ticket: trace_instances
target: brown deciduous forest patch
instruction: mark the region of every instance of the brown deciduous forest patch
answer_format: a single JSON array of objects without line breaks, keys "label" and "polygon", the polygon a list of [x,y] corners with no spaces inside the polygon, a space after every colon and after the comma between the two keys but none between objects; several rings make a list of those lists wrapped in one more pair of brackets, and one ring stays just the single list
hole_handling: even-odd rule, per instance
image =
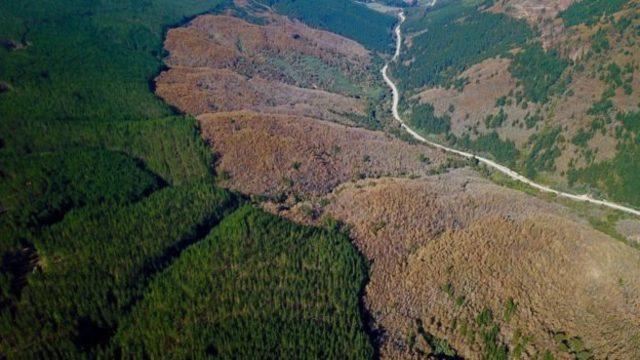
[{"label": "brown deciduous forest patch", "polygon": [[220,67],[239,66],[237,61],[243,57],[257,62],[261,54],[268,50],[281,53],[294,52],[318,56],[326,61],[335,63],[346,61],[358,66],[367,66],[370,60],[369,52],[361,45],[354,41],[326,31],[313,29],[297,21],[293,21],[271,13],[271,23],[264,25],[253,24],[235,17],[222,15],[204,15],[197,18],[185,27],[170,30],[164,46],[170,53],[168,65],[189,65],[195,67]]},{"label": "brown deciduous forest patch", "polygon": [[186,26],[170,30],[165,41],[165,49],[170,53],[165,62],[169,69],[156,78],[157,94],[172,105],[192,115],[221,111],[252,110],[269,113],[305,116],[351,124],[348,114],[364,116],[367,108],[366,94],[375,86],[371,57],[368,51],[356,42],[328,32],[312,29],[303,24],[272,13],[265,15],[266,25],[253,24],[235,17],[223,15],[204,15],[197,18]]},{"label": "brown deciduous forest patch", "polygon": [[293,195],[313,196],[326,194],[343,182],[368,177],[411,175],[425,175],[444,161],[444,155],[422,145],[411,145],[379,132],[349,127],[308,118],[282,115],[267,115],[244,111],[201,115],[199,119],[203,134],[219,157],[217,171],[228,177],[222,184],[248,194],[271,195]]},{"label": "brown deciduous forest patch", "polygon": [[274,114],[285,114],[312,117],[351,124],[350,120],[343,114],[364,114],[365,106],[362,101],[352,98],[320,90],[306,89],[278,82],[271,82],[261,78],[248,78],[226,69],[188,68],[174,68],[162,74],[158,79],[157,93],[171,104],[193,115],[222,111],[251,110]]},{"label": "brown deciduous forest patch", "polygon": [[482,358],[490,349],[484,338],[495,325],[498,330],[494,345],[505,345],[511,355],[519,353],[526,357],[542,357],[547,350],[562,359],[570,355],[562,350],[563,341],[598,358],[638,356],[640,352],[637,330],[640,326],[640,271],[637,266],[640,256],[636,250],[596,231],[563,208],[487,182],[467,170],[459,170],[448,174],[419,179],[390,179],[368,180],[340,187],[325,200],[324,214],[350,225],[356,244],[371,262],[371,278],[366,290],[365,302],[378,327],[387,333],[381,347],[383,357],[412,357],[429,348],[420,343],[420,330],[445,341],[462,356],[473,359]]}]

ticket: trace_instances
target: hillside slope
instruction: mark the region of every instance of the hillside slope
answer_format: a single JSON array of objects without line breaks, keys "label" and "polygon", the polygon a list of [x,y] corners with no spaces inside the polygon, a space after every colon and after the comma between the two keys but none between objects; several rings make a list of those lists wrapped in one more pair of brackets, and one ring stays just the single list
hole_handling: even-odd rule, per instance
[{"label": "hillside slope", "polygon": [[388,37],[395,22],[394,17],[390,14],[382,14],[368,8],[360,2],[337,0],[325,0],[321,1],[309,0],[257,0],[264,4],[271,5],[273,10],[290,18],[299,20],[313,27],[318,27],[354,40],[374,51],[389,53],[394,49],[389,42]]},{"label": "hillside slope", "polygon": [[252,195],[264,195],[281,199],[324,195],[343,182],[366,177],[424,175],[446,165],[443,155],[425,146],[408,144],[381,132],[384,121],[385,94],[378,70],[380,58],[354,41],[326,31],[315,29],[266,9],[259,11],[247,7],[258,21],[253,22],[230,15],[204,15],[196,18],[184,26],[170,30],[165,41],[167,69],[156,78],[156,93],[170,104],[198,118],[205,139],[216,154],[220,184]]},{"label": "hillside slope", "polygon": [[[640,202],[634,189],[638,179],[638,144],[637,119],[640,106],[636,98],[640,83],[636,74],[640,52],[638,45],[640,18],[638,1],[593,1],[571,2],[509,0],[492,3],[452,1],[430,12],[412,10],[406,28],[409,32],[402,64],[392,71],[404,89],[405,115],[426,134],[439,134],[440,140],[455,146],[493,155],[500,162],[514,167],[531,178],[578,192],[588,191],[611,200],[637,206]],[[476,42],[472,31],[490,25],[495,36],[485,40],[475,53],[463,49]],[[513,21],[520,22],[515,31],[522,35],[518,38],[502,34],[514,30]],[[431,75],[421,78],[411,77],[411,70]],[[437,62],[443,51],[448,54],[442,63]],[[449,125],[435,127],[438,122]],[[437,37],[442,47],[433,41]]]},{"label": "hillside slope", "polygon": [[[202,138],[195,119],[180,114],[154,94],[151,80],[162,70],[163,38],[168,27],[180,26],[202,13],[217,13],[236,7],[228,0],[77,1],[73,0],[50,1],[0,2],[0,358],[116,358],[128,355],[115,335],[133,318],[132,310],[155,289],[177,285],[174,281],[163,282],[164,271],[182,274],[182,268],[172,269],[192,245],[204,245],[208,233],[222,220],[230,228],[253,220],[252,233],[268,231],[268,241],[256,235],[256,243],[265,253],[288,255],[288,262],[276,261],[281,269],[265,282],[262,295],[281,300],[277,285],[294,278],[309,286],[290,285],[300,302],[313,300],[324,306],[321,314],[328,325],[309,343],[308,353],[368,357],[372,350],[360,317],[358,296],[365,276],[361,258],[342,233],[304,228],[246,206],[226,219],[247,198],[216,186],[212,166],[213,157]],[[270,316],[295,319],[300,331],[276,332],[270,338],[284,350],[295,351],[311,327],[298,319],[313,318],[321,312],[275,307]],[[264,273],[246,256],[233,261],[239,272],[261,278]],[[177,352],[168,353],[165,347],[147,347],[139,353],[179,357]],[[297,268],[304,265],[322,268],[322,272],[310,271],[310,276],[301,278]],[[314,276],[330,272],[334,279],[321,286]],[[243,333],[233,334],[244,349],[251,347]],[[178,341],[184,344],[199,339],[180,332]],[[173,305],[193,310],[191,301],[185,300]],[[203,346],[198,356],[210,356],[212,347]],[[220,305],[208,308],[211,314],[229,309]],[[263,338],[254,338],[254,349],[266,344]],[[342,256],[326,256],[341,247]],[[224,282],[226,271],[222,271],[217,281]],[[208,298],[213,287],[207,286],[204,295]],[[300,252],[288,252],[294,246],[299,246]],[[272,241],[277,238],[282,240],[278,248]],[[197,275],[208,276],[207,272],[195,270]],[[274,354],[271,345],[264,354]],[[191,347],[189,357],[197,356]],[[228,335],[221,340],[230,344]],[[256,281],[249,281],[255,291]]]},{"label": "hillside slope", "polygon": [[640,292],[639,252],[593,229],[569,210],[487,182],[468,170],[459,170],[448,174],[418,179],[393,179],[365,180],[341,187],[315,205],[302,205],[283,214],[299,221],[314,223],[307,210],[311,206],[323,217],[335,219],[349,225],[356,244],[372,264],[371,278],[366,290],[365,301],[375,321],[383,358],[414,358],[429,354],[434,356],[457,355],[472,359],[539,358],[552,354],[557,358],[635,358],[640,352],[638,299]]},{"label": "hillside slope", "polygon": [[[149,358],[490,358],[640,358],[640,284],[638,240],[640,221],[606,210],[544,197],[520,185],[519,191],[490,182],[516,187],[477,164],[413,142],[389,122],[389,95],[379,71],[393,44],[390,31],[394,18],[349,0],[183,0],[55,1],[0,1],[0,357],[85,359],[130,357]],[[386,5],[412,4],[407,53],[396,73],[403,75],[406,115],[447,141],[482,150],[496,150],[499,158],[526,166],[520,156],[529,145],[546,155],[546,147],[572,128],[544,130],[542,117],[566,110],[549,105],[586,74],[581,87],[586,95],[599,81],[615,87],[590,115],[622,124],[619,141],[634,147],[637,131],[636,113],[612,114],[616,108],[629,105],[637,81],[623,63],[635,55],[636,10],[620,0],[592,0],[594,7],[576,8],[563,0],[443,1],[433,13],[422,10],[427,0],[386,0]],[[531,134],[513,133],[513,143],[501,141],[519,93],[530,109],[540,109],[524,120]],[[606,181],[627,181],[618,196],[634,199],[627,185],[634,181],[636,154],[619,147],[613,161],[626,167],[625,177],[608,176]],[[463,124],[476,113],[460,116],[458,107],[494,115],[485,123],[497,133],[477,134]],[[598,175],[620,173],[604,166],[593,171],[585,165],[564,176],[604,186]],[[432,91],[460,103],[427,105]],[[555,151],[534,161],[536,174],[549,165]],[[607,55],[623,67],[596,65]],[[589,147],[604,132],[596,126]],[[513,95],[499,91],[503,87],[516,89]],[[497,88],[487,93],[485,79]],[[543,67],[545,76],[528,71]],[[617,13],[611,20],[600,12]]]},{"label": "hillside slope", "polygon": [[324,195],[342,183],[358,179],[385,176],[418,176],[434,172],[446,162],[445,156],[424,146],[407,144],[382,133],[330,123],[311,118],[277,115],[266,115],[245,111],[205,114],[198,117],[204,138],[211,144],[218,156],[217,170],[225,175],[220,184],[250,194],[284,198],[290,195],[308,197]]},{"label": "hillside slope", "polygon": [[270,12],[256,14],[264,24],[253,24],[236,17],[221,15],[206,15],[196,18],[186,26],[170,30],[164,45],[169,54],[166,63],[169,68],[156,79],[156,91],[167,102],[192,115],[221,111],[251,110],[267,113],[314,117],[353,125],[359,122],[370,127],[378,126],[369,113],[375,109],[373,102],[380,98],[380,89],[370,68],[374,65],[371,53],[356,42],[325,31],[312,29],[301,23]]},{"label": "hillside slope", "polygon": [[[171,102],[197,115],[205,139],[217,156],[218,184],[252,196],[267,210],[300,223],[345,230],[371,265],[364,300],[376,349],[383,358],[462,357],[470,359],[632,357],[640,355],[638,306],[640,275],[635,266],[640,257],[637,249],[599,231],[576,210],[493,184],[471,169],[450,171],[469,164],[420,145],[403,143],[380,132],[348,127],[357,123],[329,117],[319,111],[301,113],[296,106],[262,105],[237,81],[224,90],[207,95],[217,84],[198,79],[191,82],[206,85],[202,96],[225,106],[207,106],[207,100],[191,101],[194,89],[173,92]],[[466,2],[440,18],[420,17],[418,8],[407,26],[415,30],[425,23],[459,22],[457,34],[464,34],[466,21],[477,30],[496,26],[471,62],[465,53],[455,59],[455,65],[467,79],[461,82],[455,71],[443,74],[436,69],[411,81],[433,81],[434,88],[403,89],[412,97],[403,104],[408,117],[427,127],[451,120],[450,130],[461,145],[476,146],[496,141],[502,133],[475,138],[463,136],[468,129],[456,121],[459,108],[480,109],[490,115],[496,108],[496,102],[512,88],[523,87],[509,70],[518,52],[513,47],[537,50],[530,45],[535,32],[529,28],[529,18],[516,19],[502,13],[499,6],[478,9]],[[221,40],[230,37],[220,25],[240,21],[221,17],[202,17],[171,33],[166,44],[171,54],[167,61],[171,69],[158,78],[158,92],[163,96],[187,74],[222,70],[249,78],[239,64],[250,64],[257,78],[309,90],[303,82],[289,83],[282,69],[264,70],[259,61],[273,54],[308,50],[275,41],[261,47],[246,41],[244,31],[237,31],[239,41]],[[506,155],[517,154],[536,129],[499,148],[505,161],[521,161]],[[405,67],[417,66],[413,46],[426,53],[430,46],[420,47],[421,35],[415,32],[407,41],[411,49],[403,59]],[[263,24],[258,32],[284,39],[290,36],[287,26],[273,27]],[[585,213],[606,222],[611,213],[590,208]],[[503,113],[510,111],[514,101],[504,97]],[[301,97],[295,97],[313,109],[321,106]],[[550,61],[551,67],[564,65],[559,55]],[[530,97],[556,96],[534,90]],[[453,108],[434,99],[458,101]],[[172,34],[190,34],[178,41],[170,40]],[[206,46],[195,45],[199,36],[207,37]],[[221,54],[241,61],[219,62]],[[434,107],[418,104],[431,96]],[[246,51],[238,52],[238,43],[247,43]],[[617,236],[608,223],[601,228]],[[271,85],[269,95],[280,90],[278,85]],[[453,139],[444,126],[443,139]],[[173,71],[184,71],[168,81]],[[535,110],[535,100],[525,101]],[[270,14],[282,24],[288,21]],[[469,18],[459,19],[459,10]],[[451,60],[441,56],[444,65]],[[214,43],[217,51],[207,50]],[[452,10],[443,4],[441,11]],[[323,60],[322,52],[314,55]]]}]

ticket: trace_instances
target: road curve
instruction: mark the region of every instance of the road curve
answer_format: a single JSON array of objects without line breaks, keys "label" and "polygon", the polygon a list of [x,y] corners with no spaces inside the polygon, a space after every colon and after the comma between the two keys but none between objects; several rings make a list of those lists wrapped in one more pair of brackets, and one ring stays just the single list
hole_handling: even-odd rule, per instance
[{"label": "road curve", "polygon": [[[426,139],[408,126],[402,119],[399,113],[398,108],[400,97],[399,91],[396,85],[388,75],[389,62],[382,69],[382,74],[385,81],[392,91],[392,114],[395,120],[401,124],[401,127],[417,140],[438,149],[467,158],[475,158],[479,162],[504,174],[510,178],[526,184],[542,192],[551,194],[577,201],[590,203],[607,207],[638,216],[640,216],[640,210],[638,210],[615,203],[607,201],[595,199],[587,194],[581,195],[577,195],[556,190],[545,185],[539,184],[508,168],[491,160],[471,153],[450,148]],[[395,29],[396,41],[396,47],[394,55],[391,62],[395,62],[399,60],[402,44],[402,25],[406,19],[405,14],[401,11],[398,15],[400,20]]]}]

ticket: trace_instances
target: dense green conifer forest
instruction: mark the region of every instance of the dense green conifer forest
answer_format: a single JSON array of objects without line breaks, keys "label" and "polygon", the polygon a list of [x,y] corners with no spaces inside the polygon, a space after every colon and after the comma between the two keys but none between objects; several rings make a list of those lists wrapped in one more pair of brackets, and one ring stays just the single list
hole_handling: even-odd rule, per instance
[{"label": "dense green conifer forest", "polygon": [[185,251],[175,264],[155,278],[143,300],[134,307],[131,315],[115,336],[123,352],[139,357],[145,355],[156,358],[169,354],[176,358],[203,357],[208,354],[223,358],[291,358],[362,359],[372,357],[372,348],[363,330],[358,309],[358,296],[365,274],[364,265],[346,236],[331,231],[302,227],[247,206],[230,215],[202,241]]},{"label": "dense green conifer forest", "polygon": [[353,1],[347,0],[259,0],[263,3],[270,5],[279,12],[302,21],[313,27],[321,28],[353,39],[370,49],[377,51],[389,53],[393,51],[393,44],[390,40],[391,31],[396,21],[395,16],[379,13]]},{"label": "dense green conifer forest", "polygon": [[402,54],[402,62],[410,62],[410,66],[404,65],[396,65],[393,70],[393,74],[400,79],[400,86],[406,90],[438,85],[451,86],[457,75],[472,65],[486,59],[500,55],[506,56],[508,51],[515,45],[523,44],[533,32],[524,21],[515,20],[507,16],[480,11],[478,7],[483,2],[455,0],[432,11],[417,10],[410,12],[405,31],[418,33],[412,40],[412,46]]},{"label": "dense green conifer forest", "polygon": [[[201,139],[196,120],[179,114],[153,94],[153,79],[162,68],[162,43],[167,29],[185,23],[198,14],[223,11],[231,2],[224,0],[27,1],[0,2],[0,358],[50,357],[83,358],[126,356],[125,351],[140,351],[119,334],[127,331],[119,328],[138,320],[139,309],[155,301],[151,294],[180,285],[169,274],[183,274],[195,255],[207,256],[196,263],[211,269],[221,260],[198,252],[209,247],[231,249],[244,241],[269,254],[281,254],[288,260],[259,287],[261,297],[279,299],[279,287],[294,289],[306,283],[294,307],[271,308],[270,316],[296,322],[295,330],[269,333],[274,342],[269,351],[291,352],[291,346],[310,336],[319,335],[305,352],[331,355],[370,356],[370,344],[361,324],[357,299],[364,277],[361,260],[344,235],[331,231],[301,228],[247,207],[223,221],[245,200],[243,196],[215,187],[212,152]],[[208,328],[214,338],[239,348],[258,349],[260,337],[248,338],[215,326]],[[260,236],[237,232],[235,239],[216,227],[220,221],[235,227],[252,218],[270,231]],[[252,272],[256,282],[262,278],[259,265],[249,255],[235,259],[234,266]],[[215,287],[200,293],[201,299],[211,305],[210,314],[225,313],[224,304],[217,302]],[[217,281],[240,293],[249,290],[225,281],[228,276],[242,276],[241,272],[220,272]],[[283,323],[268,324],[262,327],[246,326],[256,332],[279,330]],[[245,322],[240,313],[228,313],[226,326]],[[390,17],[378,32],[378,47],[393,21]],[[199,349],[175,348],[177,354],[200,354]],[[314,315],[322,315],[327,327],[316,327]],[[188,335],[179,341],[195,343],[203,339]],[[297,306],[316,303],[319,311],[302,309]],[[171,305],[191,310],[190,303]],[[346,348],[346,341],[357,341],[357,346]],[[298,250],[282,254],[290,245]],[[141,350],[149,353],[160,349],[151,347]],[[299,267],[311,267],[302,276]],[[255,319],[267,316],[256,310]],[[191,274],[208,277],[210,273]]]}]

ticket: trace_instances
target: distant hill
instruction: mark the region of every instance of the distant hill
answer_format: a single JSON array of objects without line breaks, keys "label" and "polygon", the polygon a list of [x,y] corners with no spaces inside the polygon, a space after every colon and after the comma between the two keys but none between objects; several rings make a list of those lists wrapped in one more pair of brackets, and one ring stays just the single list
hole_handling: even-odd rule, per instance
[{"label": "distant hill", "polygon": [[[411,10],[406,26],[407,40],[401,63],[393,72],[404,89],[406,115],[416,121],[425,114],[417,104],[431,104],[435,109],[425,115],[448,122],[450,131],[441,135],[441,140],[457,146],[491,154],[505,164],[511,164],[530,177],[581,192],[586,191],[628,204],[640,206],[640,194],[636,191],[640,172],[640,105],[638,101],[640,60],[640,2],[633,0],[535,1],[531,0],[467,1],[453,0],[431,11]],[[422,126],[425,133],[433,133],[434,129]]]},{"label": "distant hill", "polygon": [[353,1],[337,0],[257,0],[263,3],[272,6],[274,10],[284,15],[300,20],[313,27],[318,27],[353,39],[373,50],[389,53],[393,51],[393,44],[389,42],[392,27],[395,23],[395,18],[391,15],[379,13],[362,4]]}]

